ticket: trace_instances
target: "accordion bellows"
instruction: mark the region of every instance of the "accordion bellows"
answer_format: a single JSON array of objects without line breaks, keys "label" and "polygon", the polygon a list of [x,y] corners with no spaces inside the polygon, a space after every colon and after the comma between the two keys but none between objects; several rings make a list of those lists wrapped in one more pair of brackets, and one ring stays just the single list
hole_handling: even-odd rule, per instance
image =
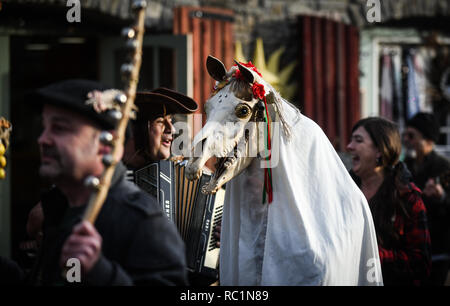
[{"label": "accordion bellows", "polygon": [[201,187],[210,180],[211,173],[205,171],[198,180],[190,181],[185,178],[185,168],[187,161],[180,162],[165,160],[156,162],[134,172],[134,181],[140,188],[156,197],[167,217],[175,223],[186,246],[187,265],[191,272],[198,273],[206,277],[217,278],[218,270],[219,249],[216,245],[217,240],[213,235],[213,228],[221,221],[225,190],[221,189],[215,194],[202,194]]}]

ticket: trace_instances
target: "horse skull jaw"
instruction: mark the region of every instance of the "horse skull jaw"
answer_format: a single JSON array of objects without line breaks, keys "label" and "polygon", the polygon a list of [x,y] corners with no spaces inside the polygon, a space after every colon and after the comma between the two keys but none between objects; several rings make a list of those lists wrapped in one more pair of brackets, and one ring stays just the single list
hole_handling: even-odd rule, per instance
[{"label": "horse skull jaw", "polygon": [[206,194],[212,194],[216,193],[223,184],[230,180],[233,176],[234,170],[236,167],[237,156],[231,156],[233,157],[218,158],[216,165],[216,170],[211,178],[211,180],[205,184],[202,188],[202,192]]},{"label": "horse skull jaw", "polygon": [[210,182],[206,182],[201,188],[202,193],[207,194],[215,194],[219,188],[217,182],[212,183]]},{"label": "horse skull jaw", "polygon": [[[199,157],[191,157],[186,168],[186,177],[190,180],[194,180],[199,179],[202,174],[201,170],[206,162],[209,158],[215,156],[217,161],[215,166],[216,170],[208,183],[201,187],[202,192],[206,194],[214,194],[226,183],[236,176],[248,166],[254,158],[248,154],[249,150],[249,142],[250,136],[247,129],[243,139],[235,139],[232,145],[225,148],[210,146],[205,140],[202,140],[204,150],[202,155]],[[200,143],[199,139],[196,143]],[[244,144],[240,142],[244,140]]]},{"label": "horse skull jaw", "polygon": [[200,158],[192,158],[194,159],[190,160],[186,167],[186,170],[185,175],[188,180],[196,180],[200,178],[203,172],[201,167],[199,167],[198,163],[200,160]]},{"label": "horse skull jaw", "polygon": [[[218,158],[216,166],[216,170],[211,177],[210,181],[201,187],[202,192],[205,194],[212,194],[216,193],[223,184],[230,180],[233,176],[234,170],[236,167],[236,162],[238,159],[234,156],[232,157]],[[200,178],[202,174],[202,169],[198,167],[197,161],[201,160],[199,159],[192,161],[188,163],[185,174],[187,179],[192,180],[196,180]]]}]

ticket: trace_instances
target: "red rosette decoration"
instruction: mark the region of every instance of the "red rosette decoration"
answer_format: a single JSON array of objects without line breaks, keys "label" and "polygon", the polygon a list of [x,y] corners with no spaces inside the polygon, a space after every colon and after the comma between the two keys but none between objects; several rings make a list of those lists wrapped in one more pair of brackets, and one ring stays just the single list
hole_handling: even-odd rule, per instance
[{"label": "red rosette decoration", "polygon": [[262,75],[252,63],[250,60],[248,63],[241,63],[240,61],[240,64],[246,67],[251,69],[261,77],[262,77]]},{"label": "red rosette decoration", "polygon": [[[262,75],[257,69],[251,62],[246,63],[240,62],[238,62],[242,65],[248,68],[249,68],[259,75],[261,78],[262,76]],[[235,78],[240,79],[242,78],[241,74],[242,73],[238,70],[237,69],[234,75]],[[236,66],[238,65],[233,65]]]},{"label": "red rosette decoration", "polygon": [[264,85],[260,84],[255,82],[252,87],[253,96],[256,98],[260,99],[258,100],[263,100],[265,95],[265,92]]},{"label": "red rosette decoration", "polygon": [[240,71],[241,70],[236,70],[234,76],[236,79],[242,79],[242,75]]}]

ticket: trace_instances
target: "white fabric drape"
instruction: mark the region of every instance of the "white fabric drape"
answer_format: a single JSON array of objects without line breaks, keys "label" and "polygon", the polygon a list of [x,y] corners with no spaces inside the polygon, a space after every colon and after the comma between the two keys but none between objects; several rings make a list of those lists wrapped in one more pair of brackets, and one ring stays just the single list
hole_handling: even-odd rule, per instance
[{"label": "white fabric drape", "polygon": [[292,139],[288,142],[280,131],[280,156],[278,166],[272,169],[274,197],[272,204],[262,204],[262,194],[264,169],[260,168],[260,159],[255,159],[252,164],[239,175],[227,183],[221,234],[220,269],[220,285],[382,285],[381,271],[375,232],[371,214],[365,197],[353,181],[328,139],[316,123],[295,111],[293,107],[284,103],[284,113],[292,131]]}]

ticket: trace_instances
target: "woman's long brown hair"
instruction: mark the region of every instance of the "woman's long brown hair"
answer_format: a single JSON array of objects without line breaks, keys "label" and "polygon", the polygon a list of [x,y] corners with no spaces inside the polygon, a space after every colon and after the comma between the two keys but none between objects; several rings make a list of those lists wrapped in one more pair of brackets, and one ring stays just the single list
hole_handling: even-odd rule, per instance
[{"label": "woman's long brown hair", "polygon": [[[368,201],[372,213],[379,244],[384,247],[390,247],[396,244],[400,238],[394,227],[396,214],[400,214],[407,218],[410,216],[410,208],[406,203],[405,199],[401,198],[398,191],[399,185],[409,186],[409,180],[411,176],[409,171],[403,163],[399,161],[401,150],[401,140],[399,131],[396,124],[388,120],[378,117],[370,117],[358,121],[352,129],[352,133],[361,126],[366,130],[375,146],[381,152],[381,159],[378,165],[383,167],[384,173],[384,180],[374,196]],[[359,179],[352,175],[359,185]]]}]

